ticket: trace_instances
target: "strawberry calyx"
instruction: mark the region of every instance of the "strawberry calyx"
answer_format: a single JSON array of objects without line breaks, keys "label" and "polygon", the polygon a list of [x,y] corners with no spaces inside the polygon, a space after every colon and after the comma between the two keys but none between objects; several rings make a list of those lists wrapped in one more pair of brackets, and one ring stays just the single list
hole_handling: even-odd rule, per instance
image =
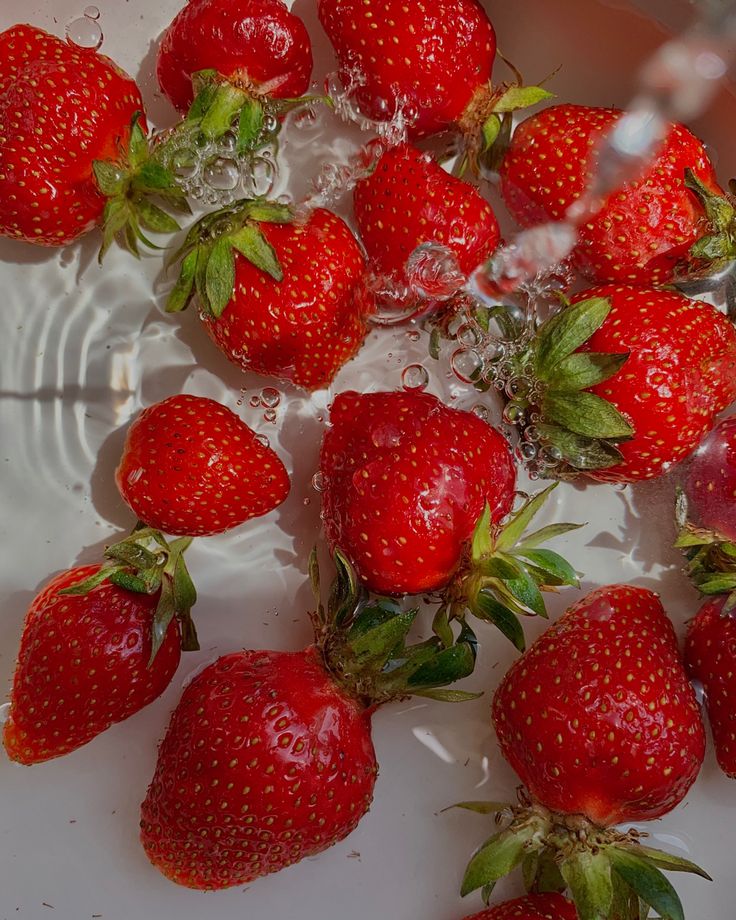
[{"label": "strawberry calyx", "polygon": [[179,312],[187,307],[196,292],[202,310],[216,318],[221,316],[233,295],[235,284],[235,252],[279,282],[283,281],[283,272],[277,255],[260,228],[259,223],[290,223],[293,219],[293,212],[289,206],[263,199],[242,199],[218,211],[205,215],[191,227],[180,249],[172,255],[171,263],[181,261],[180,274],[169,296],[166,308],[167,312]]},{"label": "strawberry calyx", "polygon": [[477,523],[460,571],[443,594],[441,604],[435,617],[434,628],[438,635],[450,638],[450,624],[454,619],[463,621],[467,612],[479,619],[492,624],[522,652],[525,648],[525,638],[519,617],[538,616],[548,618],[543,592],[555,592],[563,586],[579,587],[579,576],[568,561],[556,552],[540,547],[549,540],[585,525],[572,523],[555,523],[526,535],[526,530],[558,484],[554,484],[525,500],[521,507],[499,523],[493,523],[488,503]]},{"label": "strawberry calyx", "polygon": [[100,263],[115,240],[137,257],[141,256],[139,243],[152,250],[160,249],[143,232],[174,233],[180,229],[178,222],[153,201],[157,199],[168,208],[187,215],[190,211],[184,191],[178,187],[174,173],[164,164],[162,156],[164,145],[153,147],[141,127],[142,113],[138,112],[133,117],[127,149],[121,151],[117,161],[97,160],[93,161],[93,170],[98,189],[107,199],[103,215],[103,240],[99,254]]},{"label": "strawberry calyx", "polygon": [[497,882],[520,866],[527,891],[538,893],[569,891],[580,920],[646,920],[653,909],[661,920],[684,920],[683,908],[675,889],[662,871],[692,873],[710,881],[710,876],[692,861],[648,846],[641,842],[646,835],[636,830],[621,832],[615,828],[596,825],[584,816],[556,813],[531,800],[522,792],[518,806],[492,802],[464,802],[454,806],[485,815],[494,814],[498,830],[477,849],[467,866],[461,888],[462,897],[480,889],[487,903]]},{"label": "strawberry calyx", "polygon": [[736,606],[736,542],[731,541],[719,532],[698,526],[688,520],[688,503],[684,492],[678,491],[676,506],[676,520],[680,531],[673,546],[683,550],[687,560],[686,572],[699,592],[706,596],[723,595],[727,596],[721,612],[722,616],[728,616]]},{"label": "strawberry calyx", "polygon": [[159,531],[139,525],[128,538],[107,547],[104,554],[108,562],[89,578],[60,591],[61,595],[85,595],[105,581],[133,593],[152,595],[160,593],[152,625],[152,642],[149,663],[151,667],[164,639],[173,617],[179,619],[182,651],[200,650],[191,610],[197,600],[197,593],[184,559],[184,553],[193,540],[189,537],[179,538],[169,542]]},{"label": "strawberry calyx", "polygon": [[338,549],[333,556],[337,572],[326,605],[322,603],[319,568],[315,549],[310,559],[310,576],[317,607],[311,614],[316,646],[328,671],[339,686],[368,710],[387,702],[415,695],[448,702],[460,702],[475,699],[482,694],[448,689],[447,685],[469,676],[475,668],[477,643],[473,631],[463,622],[456,637],[451,635],[448,642],[436,635],[424,641],[409,643],[408,638],[419,613],[418,609],[404,610],[397,600],[372,597],[359,582],[352,566]]},{"label": "strawberry calyx", "polygon": [[[712,274],[736,258],[736,205],[730,196],[716,194],[703,183],[691,169],[685,169],[685,186],[696,195],[703,207],[710,226],[709,232],[694,243],[689,252],[688,264],[683,268],[683,279],[693,278],[692,263],[704,265],[703,273]],[[734,191],[735,184],[732,179],[730,190]]]}]

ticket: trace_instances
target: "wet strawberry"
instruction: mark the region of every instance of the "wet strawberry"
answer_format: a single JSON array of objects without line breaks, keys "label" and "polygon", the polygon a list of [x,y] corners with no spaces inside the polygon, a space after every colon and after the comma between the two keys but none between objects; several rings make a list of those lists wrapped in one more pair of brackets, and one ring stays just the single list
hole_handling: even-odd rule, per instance
[{"label": "wet strawberry", "polygon": [[386,603],[371,603],[354,589],[355,577],[342,565],[328,611],[320,607],[314,618],[316,645],[298,653],[246,651],[224,656],[195,677],[184,692],[161,745],[155,774],[142,808],[141,839],[151,862],[172,881],[196,889],[219,889],[243,884],[318,854],[350,834],[370,806],[378,768],[371,738],[371,713],[377,704],[416,693],[442,695],[435,688],[469,674],[475,664],[473,647],[462,639],[448,648],[437,639],[408,648],[405,640],[418,611],[401,611]]},{"label": "wet strawberry", "polygon": [[[574,263],[589,280],[600,283],[610,281],[643,284],[667,284],[675,275],[685,276],[712,260],[733,257],[728,232],[734,217],[733,209],[725,198],[703,144],[684,125],[672,125],[654,161],[639,180],[610,195],[594,218],[581,227]],[[522,227],[563,219],[571,205],[582,195],[595,168],[598,143],[623,114],[619,110],[568,104],[553,106],[528,118],[517,129],[501,167],[503,197],[511,213]]]},{"label": "wet strawberry", "polygon": [[465,919],[467,920],[578,920],[574,905],[559,893],[530,895],[498,904]]},{"label": "wet strawberry", "polygon": [[708,529],[718,532],[728,540],[736,540],[736,416],[730,416],[720,422],[703,442],[688,467],[685,489],[691,510],[699,524]]},{"label": "wet strawberry", "polygon": [[169,311],[184,309],[196,290],[206,331],[230,361],[247,370],[289,381],[309,391],[327,387],[342,366],[358,352],[366,333],[366,316],[369,310],[363,283],[365,263],[360,247],[346,224],[337,215],[322,209],[314,210],[305,223],[293,223],[291,211],[285,206],[259,201],[244,201],[202,219],[192,229],[183,248],[180,280],[169,298]]},{"label": "wet strawberry", "polygon": [[190,395],[172,396],[144,410],[129,429],[116,477],[121,494],[138,518],[147,525],[177,535],[200,536],[222,533],[251,519],[268,513],[284,501],[289,491],[289,477],[281,461],[271,448],[262,444],[252,430],[234,413],[214,400]]}]

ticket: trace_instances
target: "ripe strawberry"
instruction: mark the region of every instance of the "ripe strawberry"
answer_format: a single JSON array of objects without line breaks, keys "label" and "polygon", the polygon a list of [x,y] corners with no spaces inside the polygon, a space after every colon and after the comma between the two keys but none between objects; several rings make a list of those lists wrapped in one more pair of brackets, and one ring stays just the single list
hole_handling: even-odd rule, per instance
[{"label": "ripe strawberry", "polygon": [[640,904],[651,906],[659,917],[683,918],[680,900],[660,869],[706,874],[692,863],[639,844],[639,833],[622,834],[612,824],[653,820],[669,812],[684,798],[704,762],[705,738],[699,708],[685,672],[673,628],[657,596],[646,589],[614,584],[594,591],[567,611],[507,672],[493,699],[493,721],[501,751],[531,794],[520,808],[489,803],[464,803],[463,807],[480,812],[505,812],[510,820],[475,854],[466,871],[462,894],[493,883],[523,861],[527,886],[534,888],[543,877],[547,889],[568,889],[581,917],[609,920],[639,916]]},{"label": "ripe strawberry", "polygon": [[514,359],[517,375],[537,378],[537,388],[515,400],[520,410],[541,416],[537,429],[543,447],[554,452],[570,469],[602,481],[630,482],[657,477],[694,451],[713,425],[716,417],[736,396],[736,333],[728,319],[708,304],[693,301],[676,292],[614,285],[591,288],[575,296],[570,305],[545,324],[532,342]]},{"label": "ripe strawberry", "polygon": [[498,904],[465,919],[467,920],[577,920],[577,914],[572,903],[557,893],[530,895]]},{"label": "ripe strawberry", "polygon": [[[474,187],[450,175],[429,155],[408,144],[401,144],[384,152],[371,175],[357,184],[354,193],[355,215],[359,232],[374,271],[389,280],[392,287],[405,288],[412,283],[407,271],[407,262],[416,248],[425,243],[439,243],[456,257],[460,273],[466,277],[492,254],[499,242],[499,227],[492,208]],[[414,299],[408,290],[407,298]]]},{"label": "ripe strawberry", "polygon": [[181,251],[181,275],[169,299],[168,311],[182,310],[196,291],[203,313],[202,318],[208,334],[230,360],[244,369],[286,380],[309,391],[327,387],[343,365],[358,352],[366,333],[367,297],[362,283],[366,265],[360,249],[348,226],[336,215],[323,209],[314,210],[305,224],[291,223],[292,215],[288,207],[261,201],[243,201],[201,219],[191,230]]},{"label": "ripe strawberry", "polygon": [[702,526],[710,530],[719,532],[727,540],[736,540],[736,416],[730,416],[721,421],[703,442],[690,463],[685,484],[685,490],[691,511]]},{"label": "ripe strawberry", "polygon": [[184,692],[161,746],[156,771],[142,807],[141,838],[149,858],[160,871],[174,882],[197,889],[219,889],[243,884],[321,852],[348,835],[370,807],[377,770],[370,725],[372,709],[381,702],[415,693],[444,696],[436,687],[470,673],[474,663],[473,645],[463,640],[448,648],[437,640],[407,649],[406,636],[418,611],[404,612],[385,602],[371,604],[354,593],[355,578],[343,565],[328,613],[321,606],[315,617],[316,645],[298,653],[247,651],[226,655],[198,675]]},{"label": "ripe strawberry", "polygon": [[[609,197],[593,219],[581,226],[574,256],[576,267],[592,282],[622,282],[651,285],[666,284],[675,277],[687,276],[714,259],[734,258],[728,233],[734,220],[734,209],[725,197],[703,144],[682,124],[672,126],[656,158],[639,180],[626,185]],[[596,165],[598,143],[621,116],[620,110],[567,104],[554,106],[528,118],[517,129],[501,166],[502,194],[511,213],[522,227],[563,219],[571,206],[583,194]]]},{"label": "ripe strawberry", "polygon": [[290,488],[288,474],[275,452],[260,442],[253,431],[233,412],[213,400],[189,395],[176,395],[149,407],[134,421],[128,432],[116,478],[121,495],[145,525],[176,535],[203,536],[224,532],[251,519],[268,513],[284,501]]},{"label": "ripe strawberry", "polygon": [[143,530],[106,551],[110,564],[78,566],[55,576],[33,600],[26,615],[12,690],[10,712],[3,730],[3,741],[9,758],[29,766],[76,750],[115,723],[126,719],[156,699],[167,687],[179,664],[181,649],[199,648],[189,612],[197,597],[181,556],[189,541],[177,541],[168,546],[158,534]]},{"label": "ripe strawberry", "polygon": [[718,762],[721,768],[728,776],[736,778],[736,623],[732,610],[725,609],[727,597],[715,597],[706,601],[688,627],[685,649],[685,659],[689,677],[702,683],[705,696],[705,703]]},{"label": "ripe strawberry", "polygon": [[179,228],[175,221],[147,199],[157,195],[169,204],[181,208],[185,199],[174,186],[174,177],[148,158],[147,144],[140,125],[143,105],[137,85],[108,58],[91,50],[79,48],[33,26],[16,25],[0,34],[0,235],[46,246],[65,246],[105,220],[104,250],[120,235],[131,250],[137,252],[138,241],[148,243],[140,228],[168,233]]}]

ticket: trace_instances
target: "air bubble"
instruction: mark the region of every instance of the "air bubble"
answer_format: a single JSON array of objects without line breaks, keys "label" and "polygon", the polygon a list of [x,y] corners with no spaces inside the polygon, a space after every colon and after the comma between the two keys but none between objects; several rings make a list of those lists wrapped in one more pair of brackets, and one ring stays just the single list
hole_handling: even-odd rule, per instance
[{"label": "air bubble", "polygon": [[422,391],[429,385],[429,374],[425,367],[419,364],[411,364],[404,369],[401,379],[403,388],[408,391]]},{"label": "air bubble", "polygon": [[255,197],[264,197],[270,194],[276,181],[276,168],[274,162],[269,158],[264,155],[255,158],[251,161],[249,174],[244,177],[244,182],[248,195]]},{"label": "air bubble", "polygon": [[467,350],[459,349],[452,355],[451,362],[451,368],[456,377],[462,382],[467,383],[473,383],[478,379],[483,366],[483,362],[481,356],[474,350]]},{"label": "air bubble", "polygon": [[281,399],[281,393],[276,389],[272,387],[267,387],[262,390],[260,397],[260,403],[264,408],[273,409],[279,406]]},{"label": "air bubble", "polygon": [[220,191],[234,190],[240,182],[240,171],[237,162],[232,159],[220,157],[215,157],[206,164],[203,171],[203,180],[210,189]]},{"label": "air bubble", "polygon": [[453,252],[441,244],[430,242],[417,247],[411,254],[406,264],[406,275],[410,287],[420,295],[432,300],[444,300],[454,296],[465,282],[465,276],[459,267],[457,258]]},{"label": "air bubble", "polygon": [[66,35],[69,42],[81,48],[91,50],[95,50],[99,49],[103,41],[103,33],[101,28],[94,18],[90,18],[85,15],[74,20],[66,26]]},{"label": "air bubble", "polygon": [[90,19],[95,20],[99,19],[100,15],[100,10],[95,6],[88,6],[83,13],[84,17]]},{"label": "air bubble", "polygon": [[477,404],[471,410],[474,415],[483,421],[489,421],[489,410],[485,405],[481,404]]},{"label": "air bubble", "polygon": [[253,408],[259,408],[261,404],[261,398],[257,395],[253,395],[249,401],[249,405]]},{"label": "air bubble", "polygon": [[420,341],[421,335],[420,331],[414,330],[409,330],[406,335],[409,340],[414,343]]},{"label": "air bubble", "polygon": [[277,411],[274,409],[266,409],[263,415],[264,421],[271,423],[275,423],[277,418]]},{"label": "air bubble", "polygon": [[256,440],[265,448],[270,448],[270,441],[268,437],[262,434],[256,434]]},{"label": "air bubble", "polygon": [[324,491],[325,485],[325,481],[323,473],[319,470],[312,478],[312,488],[316,491],[320,493]]},{"label": "air bubble", "polygon": [[519,448],[520,452],[522,456],[525,461],[529,461],[534,460],[537,456],[537,448],[534,444],[528,443],[522,443]]},{"label": "air bubble", "polygon": [[481,344],[482,340],[479,328],[471,323],[465,323],[458,331],[456,336],[458,343],[469,348],[474,348]]}]

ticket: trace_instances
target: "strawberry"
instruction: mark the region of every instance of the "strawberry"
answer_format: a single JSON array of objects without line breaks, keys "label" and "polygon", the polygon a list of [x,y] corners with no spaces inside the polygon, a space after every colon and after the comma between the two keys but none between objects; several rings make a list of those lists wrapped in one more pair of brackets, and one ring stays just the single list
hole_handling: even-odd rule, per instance
[{"label": "strawberry", "polygon": [[423,392],[382,392],[367,394],[339,393],[331,407],[331,425],[323,440],[320,462],[323,484],[322,518],[328,543],[352,561],[361,582],[376,593],[396,595],[443,591],[438,622],[462,617],[466,608],[478,617],[494,624],[521,649],[525,639],[515,615],[547,615],[540,589],[578,583],[576,573],[561,557],[549,550],[536,550],[541,543],[578,525],[558,524],[525,538],[515,545],[551,490],[533,497],[501,526],[513,503],[516,477],[509,447],[503,435],[472,413],[450,409],[433,396]]},{"label": "strawberry", "polygon": [[183,309],[196,291],[207,333],[230,360],[244,369],[286,380],[309,391],[327,387],[341,367],[358,352],[365,336],[368,305],[363,283],[365,263],[361,250],[347,225],[337,215],[322,209],[312,211],[306,223],[293,223],[290,208],[270,202],[244,200],[213,214],[207,215],[194,225],[178,255],[182,257],[181,274],[166,306],[171,313]]},{"label": "strawberry", "polygon": [[181,555],[190,541],[176,541],[169,545],[155,532],[143,530],[106,550],[109,563],[74,567],[54,577],[31,602],[25,621],[11,695],[10,713],[3,729],[3,742],[10,758],[23,764],[36,764],[74,751],[114,724],[130,717],[156,699],[168,686],[178,666],[182,647],[187,650],[199,648],[189,612],[197,597]]},{"label": "strawberry", "polygon": [[176,16],[164,33],[157,56],[157,74],[160,88],[182,115],[191,107],[197,91],[197,114],[204,117],[203,131],[213,138],[224,134],[237,117],[242,144],[255,141],[263,126],[264,114],[278,114],[293,106],[308,89],[313,65],[311,42],[304,24],[281,0],[190,0]]},{"label": "strawberry", "polygon": [[493,721],[501,751],[529,791],[519,808],[490,803],[464,803],[464,807],[480,812],[502,812],[509,819],[504,827],[480,848],[469,864],[463,884],[463,894],[493,883],[523,861],[527,885],[533,888],[543,882],[546,890],[569,890],[582,920],[639,917],[640,903],[651,906],[658,916],[672,920],[683,916],[679,898],[659,869],[690,871],[708,877],[695,864],[639,844],[639,833],[624,834],[611,826],[617,823],[654,820],[670,811],[682,800],[697,777],[704,758],[705,738],[698,704],[685,672],[673,628],[656,594],[644,589],[621,584],[599,588],[569,609],[506,673],[493,699]]},{"label": "strawberry", "polygon": [[701,683],[704,691],[705,703],[719,766],[729,777],[736,778],[736,646],[736,623],[732,609],[728,610],[726,597],[715,597],[706,601],[688,627],[685,648],[685,661],[690,678]]},{"label": "strawberry", "polygon": [[577,914],[572,903],[557,893],[530,895],[498,904],[468,918],[465,920],[577,920]]},{"label": "strawberry", "polygon": [[630,482],[662,476],[670,466],[691,454],[714,424],[716,416],[736,397],[736,333],[728,319],[708,304],[693,301],[676,292],[614,285],[591,288],[573,297],[572,304],[548,321],[529,344],[521,343],[512,363],[514,375],[534,382],[512,400],[515,413],[540,417],[533,430],[547,456],[562,462],[564,476],[579,470],[600,481]]},{"label": "strawberry", "polygon": [[371,603],[355,587],[355,575],[338,559],[340,573],[327,613],[321,605],[314,617],[317,644],[300,652],[242,651],[224,656],[198,675],[186,689],[161,745],[155,774],[142,807],[141,840],[152,863],[172,881],[197,889],[218,889],[244,884],[319,853],[350,834],[371,804],[378,766],[371,738],[371,713],[377,704],[414,693],[452,699],[467,698],[471,695],[432,689],[472,672],[474,661],[473,643],[462,639],[447,649],[437,638],[408,649],[405,639],[418,611],[405,612],[387,602]]},{"label": "strawberry", "polygon": [[703,527],[721,533],[727,540],[736,540],[736,416],[730,416],[721,421],[703,442],[689,465],[685,485],[685,490],[690,508]]},{"label": "strawberry", "polygon": [[501,130],[501,118],[512,110],[549,98],[550,94],[539,87],[501,86],[494,90],[490,82],[496,51],[495,32],[481,3],[476,0],[438,0],[409,4],[402,0],[318,0],[319,18],[336,52],[341,79],[363,114],[382,123],[403,115],[412,137],[428,136],[452,128],[466,135],[475,153],[490,145]]},{"label": "strawberry", "polygon": [[203,536],[224,532],[254,517],[264,516],[284,501],[289,491],[289,477],[281,461],[271,448],[262,444],[252,430],[233,412],[211,399],[187,395],[176,395],[149,407],[134,421],[128,432],[115,479],[122,496],[140,520],[149,526],[176,535]]},{"label": "strawberry", "polygon": [[438,243],[454,255],[460,272],[465,278],[492,254],[499,242],[499,227],[492,208],[474,187],[450,175],[429,155],[408,144],[401,144],[384,152],[371,175],[358,183],[354,192],[355,215],[359,232],[374,271],[388,280],[392,288],[405,288],[412,283],[407,271],[407,264],[413,252],[422,244]]},{"label": "strawberry", "polygon": [[[621,282],[648,285],[666,284],[674,278],[688,276],[711,262],[732,259],[735,252],[730,237],[735,214],[716,178],[714,168],[702,143],[683,125],[673,123],[654,161],[640,178],[609,196],[595,216],[581,226],[574,258],[577,268],[594,283]],[[501,165],[502,194],[510,212],[523,228],[547,221],[561,221],[586,189],[596,167],[597,149],[604,135],[611,130],[623,113],[616,109],[566,104],[550,107],[526,119],[517,129]]]},{"label": "strawberry", "polygon": [[65,246],[104,221],[105,227],[103,253],[118,236],[136,253],[139,241],[149,244],[141,228],[163,233],[179,229],[176,222],[148,199],[155,195],[177,209],[186,207],[182,193],[175,187],[174,176],[150,158],[141,123],[143,105],[137,85],[108,58],[91,50],[80,48],[32,26],[18,25],[0,33],[0,122],[7,130],[0,130],[0,235],[46,246]]}]

